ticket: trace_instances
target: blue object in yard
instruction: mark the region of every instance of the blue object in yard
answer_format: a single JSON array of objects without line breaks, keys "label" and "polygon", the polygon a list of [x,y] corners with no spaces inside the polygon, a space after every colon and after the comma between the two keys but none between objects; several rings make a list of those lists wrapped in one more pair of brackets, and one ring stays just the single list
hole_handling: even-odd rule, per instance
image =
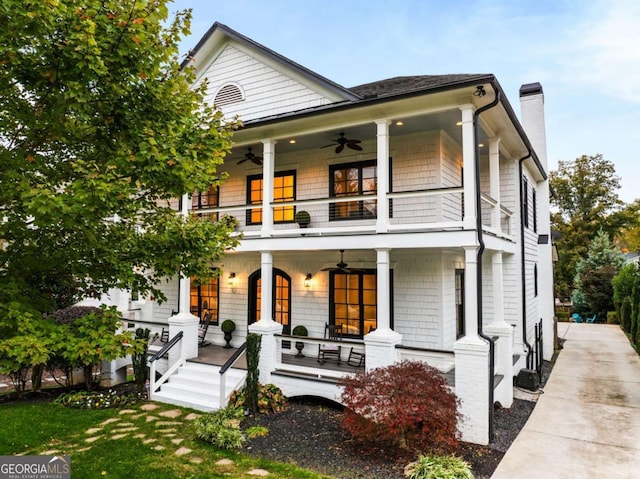
[{"label": "blue object in yard", "polygon": [[592,317],[588,318],[587,317],[585,323],[595,323],[597,314],[594,314]]},{"label": "blue object in yard", "polygon": [[573,322],[579,323],[582,323],[583,321],[582,317],[577,313],[574,313],[572,314]]}]

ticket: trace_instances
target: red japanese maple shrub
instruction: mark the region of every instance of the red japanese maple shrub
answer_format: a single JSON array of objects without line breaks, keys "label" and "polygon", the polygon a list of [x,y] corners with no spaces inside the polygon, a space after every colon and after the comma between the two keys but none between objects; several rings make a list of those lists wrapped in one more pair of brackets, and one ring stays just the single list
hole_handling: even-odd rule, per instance
[{"label": "red japanese maple shrub", "polygon": [[341,398],[346,407],[343,426],[355,439],[364,442],[391,442],[402,448],[429,450],[451,451],[457,446],[459,438],[457,428],[458,410],[458,400],[448,387],[438,370],[422,362],[414,361],[405,361],[387,367],[375,369],[365,373],[360,373],[342,380],[343,390]]}]

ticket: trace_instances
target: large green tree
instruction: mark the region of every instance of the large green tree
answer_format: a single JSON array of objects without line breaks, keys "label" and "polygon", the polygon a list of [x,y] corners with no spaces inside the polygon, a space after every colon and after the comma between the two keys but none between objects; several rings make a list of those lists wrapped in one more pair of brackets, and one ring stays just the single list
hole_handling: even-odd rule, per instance
[{"label": "large green tree", "polygon": [[613,280],[625,263],[625,259],[622,253],[611,242],[607,234],[601,230],[590,243],[586,258],[579,260],[576,266],[576,276],[574,280],[573,305],[578,312],[597,314],[601,320],[605,320],[609,311],[614,311],[614,291]]},{"label": "large green tree", "polygon": [[233,123],[225,122],[220,113],[203,102],[206,83],[194,89],[191,68],[181,68],[177,43],[189,30],[190,12],[181,12],[170,22],[166,0],[3,0],[0,4],[0,266],[0,301],[21,300],[44,312],[64,306],[80,297],[97,294],[115,286],[163,296],[156,288],[161,280],[179,273],[207,278],[212,263],[237,242],[230,235],[235,221],[223,219],[219,222],[177,215],[175,198],[197,190],[205,190],[222,180],[216,169],[230,149]]},{"label": "large green tree", "polygon": [[552,217],[553,228],[560,232],[561,236],[557,243],[559,259],[556,269],[556,288],[559,296],[571,296],[578,261],[586,257],[588,246],[600,230],[611,238],[615,237],[621,229],[629,223],[630,217],[617,193],[620,186],[620,178],[616,175],[613,163],[605,159],[600,153],[594,156],[584,155],[572,161],[560,161],[558,169],[550,173],[550,184],[553,192],[551,200],[554,210]]}]

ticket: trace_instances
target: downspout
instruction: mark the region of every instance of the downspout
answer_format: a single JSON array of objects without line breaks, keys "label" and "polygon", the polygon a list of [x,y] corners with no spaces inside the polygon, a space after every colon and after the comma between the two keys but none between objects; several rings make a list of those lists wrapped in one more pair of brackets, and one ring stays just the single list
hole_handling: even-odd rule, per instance
[{"label": "downspout", "polygon": [[532,359],[533,349],[527,338],[527,312],[526,289],[526,266],[525,255],[526,251],[525,244],[525,238],[524,215],[529,213],[524,211],[523,190],[523,162],[527,159],[531,157],[531,150],[528,148],[528,154],[518,161],[519,173],[519,184],[520,222],[521,259],[521,275],[522,313],[522,334],[523,344],[527,347],[526,364],[527,369],[532,369],[533,362]]},{"label": "downspout", "polygon": [[493,101],[475,111],[473,117],[474,139],[475,173],[476,202],[476,226],[477,238],[479,246],[477,254],[477,287],[478,335],[489,342],[489,406],[488,410],[489,424],[489,440],[494,441],[494,390],[495,360],[494,356],[495,348],[495,343],[494,339],[483,332],[483,319],[482,280],[482,259],[485,248],[482,229],[480,168],[478,138],[478,121],[479,115],[485,111],[494,107],[500,102],[501,95],[499,90],[492,84],[493,89],[495,93],[495,97]]}]

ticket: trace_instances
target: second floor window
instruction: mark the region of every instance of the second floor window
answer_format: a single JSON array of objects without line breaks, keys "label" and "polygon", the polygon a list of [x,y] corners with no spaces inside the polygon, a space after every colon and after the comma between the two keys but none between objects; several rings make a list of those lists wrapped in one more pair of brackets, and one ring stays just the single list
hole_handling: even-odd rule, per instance
[{"label": "second floor window", "polygon": [[[377,172],[376,160],[330,166],[330,196],[336,198],[371,195],[375,198],[377,191]],[[330,220],[369,218],[375,218],[377,214],[377,204],[375,199],[367,200],[337,202],[330,204]]]},{"label": "second floor window", "polygon": [[192,196],[192,210],[200,216],[208,217],[213,220],[218,220],[218,213],[198,213],[198,210],[204,209],[215,208],[219,207],[219,195],[218,188],[213,184],[208,191],[202,192],[195,192]]},{"label": "second floor window", "polygon": [[528,182],[526,178],[522,178],[522,185],[523,185],[522,189],[523,199],[522,197],[523,204],[522,208],[523,220],[524,227],[529,228],[529,191]]},{"label": "second floor window", "polygon": [[[274,179],[274,186],[273,197],[274,203],[281,202],[289,202],[295,200],[295,186],[296,180],[295,171],[275,172]],[[247,178],[247,204],[256,205],[261,205],[263,200],[263,175],[252,175]],[[280,223],[293,222],[295,214],[295,206],[274,207],[273,216],[274,223]],[[247,224],[262,224],[262,208],[253,208],[247,211]]]}]

